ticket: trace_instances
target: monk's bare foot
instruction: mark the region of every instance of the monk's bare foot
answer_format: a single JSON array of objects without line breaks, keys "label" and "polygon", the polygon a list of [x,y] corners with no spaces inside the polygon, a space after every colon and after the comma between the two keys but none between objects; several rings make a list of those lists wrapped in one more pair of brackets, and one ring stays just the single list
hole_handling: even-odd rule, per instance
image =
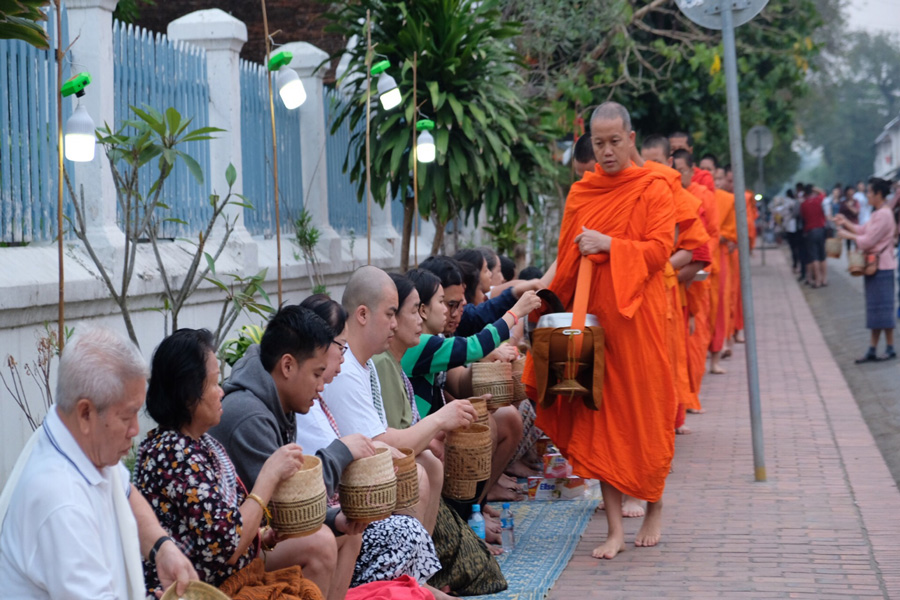
[{"label": "monk's bare foot", "polygon": [[612,559],[616,557],[618,553],[625,551],[624,537],[623,533],[618,535],[610,536],[605,543],[599,546],[592,551],[592,557],[599,559]]},{"label": "monk's bare foot", "polygon": [[722,368],[717,365],[710,367],[710,373],[713,374],[720,375],[725,374],[728,372],[726,370]]},{"label": "monk's bare foot", "polygon": [[686,412],[690,414],[703,414],[706,412],[705,409],[700,408],[702,409],[686,409]]},{"label": "monk's bare foot", "polygon": [[676,428],[675,431],[676,434],[681,435],[691,434],[692,432],[690,428],[686,426],[683,425],[683,426]]},{"label": "monk's bare foot", "polygon": [[504,553],[502,546],[489,543],[488,544],[486,540],[482,540],[489,552],[493,556],[498,556]]},{"label": "monk's bare foot", "polygon": [[732,352],[730,348],[726,348],[728,349],[723,350],[721,354],[721,359],[727,359],[731,357],[732,356]]},{"label": "monk's bare foot", "polygon": [[641,501],[629,496],[623,496],[622,513],[623,517],[631,518],[642,517],[645,515],[645,510]]},{"label": "monk's bare foot", "polygon": [[520,460],[512,463],[506,467],[505,473],[513,476],[514,477],[521,477],[525,478],[539,475],[539,471],[533,469],[527,465],[524,461]]},{"label": "monk's bare foot", "polygon": [[524,500],[524,496],[518,487],[507,487],[498,482],[491,489],[488,493],[487,498],[490,501],[503,501],[512,502]]},{"label": "monk's bare foot", "polygon": [[601,500],[595,510],[599,511],[604,510],[605,510],[605,502]]},{"label": "monk's bare foot", "polygon": [[498,518],[500,517],[500,511],[497,510],[489,505],[486,504],[482,506],[482,513],[491,517]]},{"label": "monk's bare foot", "polygon": [[735,342],[741,344],[746,343],[745,336],[744,338],[743,332],[740,332],[735,335]]},{"label": "monk's bare foot", "polygon": [[661,536],[662,516],[662,501],[654,503],[648,503],[647,512],[641,527],[635,538],[635,546],[640,547],[651,547],[658,544]]}]

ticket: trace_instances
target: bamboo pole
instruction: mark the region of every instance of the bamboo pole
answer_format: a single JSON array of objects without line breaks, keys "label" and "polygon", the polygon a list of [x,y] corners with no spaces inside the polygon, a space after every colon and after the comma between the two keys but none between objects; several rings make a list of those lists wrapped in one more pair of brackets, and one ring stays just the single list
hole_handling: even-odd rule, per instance
[{"label": "bamboo pole", "polygon": [[266,50],[267,77],[272,138],[273,156],[274,195],[277,265],[277,277],[278,307],[280,308],[283,300],[282,279],[281,236],[278,169],[278,163],[274,101],[271,72],[268,68],[268,63],[271,57],[271,45],[265,0],[261,0]]},{"label": "bamboo pole", "polygon": [[414,113],[412,121],[412,126],[413,134],[412,141],[413,163],[414,203],[413,224],[414,222],[414,260],[415,268],[418,268],[418,217],[419,213],[418,202],[418,189],[417,166],[418,160],[416,144],[417,144],[417,130],[416,130],[418,118],[417,95],[417,51],[415,51],[413,58],[413,101]]},{"label": "bamboo pole", "polygon": [[56,38],[56,45],[55,52],[57,67],[57,86],[56,90],[57,110],[58,187],[57,202],[57,235],[58,257],[58,346],[60,353],[63,349],[65,344],[65,283],[64,260],[63,223],[63,208],[64,196],[63,192],[64,172],[64,154],[62,108],[63,62],[65,52],[62,48],[62,33],[61,0],[55,0]]},{"label": "bamboo pole", "polygon": [[366,164],[366,201],[367,223],[367,264],[371,266],[372,260],[371,244],[372,214],[371,173],[370,135],[371,107],[371,76],[372,58],[371,27],[371,11],[367,10],[366,24],[367,40],[367,48],[365,64],[366,68],[366,137],[365,142]]}]

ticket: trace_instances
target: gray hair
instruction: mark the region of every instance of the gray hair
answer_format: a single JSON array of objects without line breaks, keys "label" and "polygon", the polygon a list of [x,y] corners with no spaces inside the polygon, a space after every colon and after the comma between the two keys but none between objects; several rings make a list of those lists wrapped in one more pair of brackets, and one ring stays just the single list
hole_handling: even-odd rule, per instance
[{"label": "gray hair", "polygon": [[147,364],[137,347],[129,340],[110,330],[102,328],[90,328],[75,336],[66,346],[60,359],[56,391],[56,404],[63,413],[71,413],[79,399],[84,398],[91,400],[98,410],[102,411],[123,400],[125,384],[139,378],[146,379],[150,376]]},{"label": "gray hair", "polygon": [[626,132],[632,131],[632,125],[630,115],[627,109],[622,105],[613,101],[608,101],[599,105],[593,112],[591,118],[591,123],[595,120],[613,120],[620,119]]}]

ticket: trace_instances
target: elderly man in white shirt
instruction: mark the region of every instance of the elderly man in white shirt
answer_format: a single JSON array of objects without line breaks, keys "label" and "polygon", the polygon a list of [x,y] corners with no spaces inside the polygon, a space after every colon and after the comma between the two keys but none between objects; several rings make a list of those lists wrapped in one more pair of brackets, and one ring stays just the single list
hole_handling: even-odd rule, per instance
[{"label": "elderly man in white shirt", "polygon": [[154,562],[165,588],[177,581],[177,592],[182,593],[189,580],[198,579],[194,568],[159,524],[148,503],[131,483],[121,459],[130,451],[133,437],[139,432],[137,415],[145,400],[147,366],[134,344],[105,329],[92,329],[74,338],[62,354],[56,390],[56,403],[24,449],[0,498],[0,578],[4,599],[131,599],[146,598],[141,561],[142,556]]}]

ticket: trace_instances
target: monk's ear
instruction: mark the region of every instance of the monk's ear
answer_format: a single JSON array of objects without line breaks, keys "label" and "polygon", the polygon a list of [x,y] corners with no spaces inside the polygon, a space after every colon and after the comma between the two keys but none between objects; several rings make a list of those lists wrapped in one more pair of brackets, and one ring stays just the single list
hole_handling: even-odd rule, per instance
[{"label": "monk's ear", "polygon": [[357,322],[361,325],[365,325],[368,321],[370,312],[367,306],[363,305],[359,305],[354,312],[354,316]]},{"label": "monk's ear", "polygon": [[636,135],[635,131],[633,129],[629,132],[628,137],[630,142],[633,146],[635,145]]}]

